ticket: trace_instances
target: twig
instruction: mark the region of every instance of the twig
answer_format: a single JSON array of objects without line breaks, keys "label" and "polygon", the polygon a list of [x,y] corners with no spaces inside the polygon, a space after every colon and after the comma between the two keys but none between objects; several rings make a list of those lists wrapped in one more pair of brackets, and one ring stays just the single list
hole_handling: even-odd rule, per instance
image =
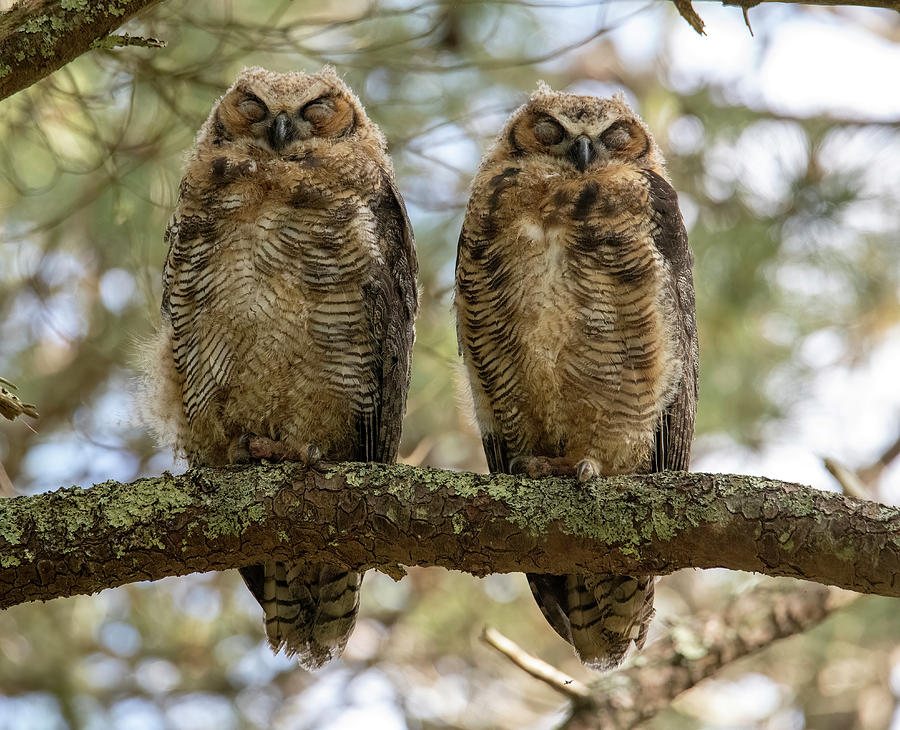
[{"label": "twig", "polygon": [[850,496],[861,499],[868,499],[871,495],[863,482],[856,473],[835,459],[828,457],[823,457],[822,460],[824,466],[840,485],[844,493]]},{"label": "twig", "polygon": [[873,485],[878,479],[890,463],[900,455],[900,434],[897,438],[871,465],[857,469],[857,474],[864,484]]},{"label": "twig", "polygon": [[9,420],[13,420],[21,415],[26,415],[36,419],[39,414],[34,405],[22,402],[19,398],[8,390],[5,386],[15,389],[14,385],[0,376],[0,415]]},{"label": "twig", "polygon": [[590,691],[584,684],[524,650],[510,639],[492,627],[486,627],[481,636],[482,640],[506,657],[514,664],[531,676],[543,682],[559,692],[577,701],[582,701],[590,696]]},{"label": "twig", "polygon": [[705,26],[703,21],[693,8],[691,0],[673,0],[675,6],[678,12],[691,26],[699,35],[706,35],[704,28]]}]

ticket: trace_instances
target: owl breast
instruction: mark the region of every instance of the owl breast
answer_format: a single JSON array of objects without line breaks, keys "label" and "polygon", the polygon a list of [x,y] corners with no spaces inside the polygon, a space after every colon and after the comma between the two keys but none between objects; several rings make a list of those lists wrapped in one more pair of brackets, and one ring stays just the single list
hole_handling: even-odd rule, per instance
[{"label": "owl breast", "polygon": [[[633,215],[634,209],[648,204],[635,180],[617,171],[616,177],[599,175],[590,181],[563,181],[531,176],[536,182],[504,191],[517,212],[494,241],[490,264],[498,273],[487,286],[471,290],[460,314],[500,309],[509,323],[505,341],[494,340],[496,348],[504,351],[510,378],[475,400],[477,408],[493,411],[489,414],[518,452],[549,456],[595,457],[609,475],[646,469],[658,420],[672,395],[681,366],[671,331],[672,303],[665,287],[666,263],[654,245],[645,215]],[[501,353],[481,354],[482,362],[502,359]],[[495,407],[499,396],[504,407]]]},{"label": "owl breast", "polygon": [[366,318],[364,290],[373,265],[379,261],[373,216],[360,195],[348,189],[332,194],[296,175],[280,177],[284,184],[250,186],[251,179],[238,180],[222,198],[219,237],[201,268],[203,306],[196,311],[195,334],[205,355],[189,362],[185,379],[188,388],[193,381],[215,382],[215,394],[189,419],[192,430],[205,434],[218,423],[228,436],[248,432],[297,445],[314,442],[331,458],[347,458],[356,437],[352,414],[371,409],[377,384],[373,380],[373,347]]}]

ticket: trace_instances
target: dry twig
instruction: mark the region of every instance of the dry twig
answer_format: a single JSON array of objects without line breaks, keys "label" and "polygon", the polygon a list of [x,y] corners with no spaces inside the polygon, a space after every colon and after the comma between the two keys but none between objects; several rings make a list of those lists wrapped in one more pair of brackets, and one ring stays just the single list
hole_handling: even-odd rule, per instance
[{"label": "dry twig", "polygon": [[590,696],[590,690],[582,683],[549,664],[529,653],[494,628],[486,627],[482,634],[482,640],[495,649],[528,674],[541,681],[562,694],[576,701],[584,700]]},{"label": "dry twig", "polygon": [[39,414],[34,405],[22,402],[20,399],[4,386],[15,389],[14,385],[0,376],[0,415],[9,420],[13,420],[21,415],[26,415],[36,419]]}]

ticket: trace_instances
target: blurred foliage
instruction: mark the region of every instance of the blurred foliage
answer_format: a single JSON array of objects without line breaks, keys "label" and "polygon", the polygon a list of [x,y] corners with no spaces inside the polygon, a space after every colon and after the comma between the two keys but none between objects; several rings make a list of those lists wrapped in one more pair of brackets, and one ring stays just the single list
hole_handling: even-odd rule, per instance
[{"label": "blurred foliage", "polygon": [[[469,185],[480,155],[505,118],[541,77],[558,87],[604,95],[624,88],[665,148],[694,248],[702,359],[698,449],[709,454],[721,442],[764,448],[776,426],[810,395],[809,376],[827,366],[858,366],[899,328],[900,124],[784,114],[708,79],[674,74],[674,37],[684,23],[668,8],[619,3],[469,2],[295,2],[183,3],[170,0],[127,27],[130,33],[166,39],[168,48],[97,50],[0,105],[0,369],[41,412],[36,423],[0,423],[0,488],[23,493],[182,468],[152,443],[134,419],[130,396],[133,354],[158,317],[164,226],[174,204],[182,158],[210,107],[243,66],[257,64],[280,70],[334,63],[387,134],[417,236],[423,296],[402,454],[410,461],[457,469],[485,469],[460,380],[450,303],[456,242]],[[487,622],[582,680],[591,678],[542,620],[521,575],[484,578],[434,569],[414,569],[398,584],[375,572],[366,577],[361,620],[343,660],[309,676],[264,647],[258,609],[235,574],[199,575],[0,612],[0,730],[55,728],[325,728],[552,727],[563,701],[483,646],[477,636]],[[684,697],[651,727],[858,728],[888,727],[896,702],[900,636],[895,601],[864,597],[816,630],[741,663]],[[656,633],[686,614],[736,600],[751,577],[685,571],[660,583]],[[896,16],[876,12],[836,17],[889,40],[900,32]],[[626,39],[613,31],[640,22],[650,54],[644,64],[625,61]],[[753,17],[759,45],[777,21],[810,12],[793,8]]]}]

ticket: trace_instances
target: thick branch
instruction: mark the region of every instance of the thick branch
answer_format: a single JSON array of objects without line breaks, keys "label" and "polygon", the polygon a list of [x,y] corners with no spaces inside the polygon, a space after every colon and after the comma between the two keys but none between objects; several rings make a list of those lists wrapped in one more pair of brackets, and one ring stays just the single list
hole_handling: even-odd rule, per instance
[{"label": "thick branch", "polygon": [[141,10],[156,4],[160,0],[108,0],[104,2],[93,2],[89,0],[19,0],[10,10],[0,14],[0,99],[5,98],[45,77],[89,50]]},{"label": "thick branch", "polygon": [[480,575],[493,572],[573,572],[668,573],[684,567],[722,567],[809,579],[867,593],[900,596],[900,509],[758,477],[673,472],[596,480],[584,488],[571,479],[555,478],[540,480],[504,475],[479,475],[405,466],[346,464],[307,470],[298,463],[196,470],[123,484],[107,482],[89,489],[70,488],[51,493],[0,501],[0,608],[23,602],[95,591],[133,581],[236,567],[275,557],[287,559],[298,555],[357,568],[380,567],[387,572],[399,572],[397,565],[439,565]]}]

